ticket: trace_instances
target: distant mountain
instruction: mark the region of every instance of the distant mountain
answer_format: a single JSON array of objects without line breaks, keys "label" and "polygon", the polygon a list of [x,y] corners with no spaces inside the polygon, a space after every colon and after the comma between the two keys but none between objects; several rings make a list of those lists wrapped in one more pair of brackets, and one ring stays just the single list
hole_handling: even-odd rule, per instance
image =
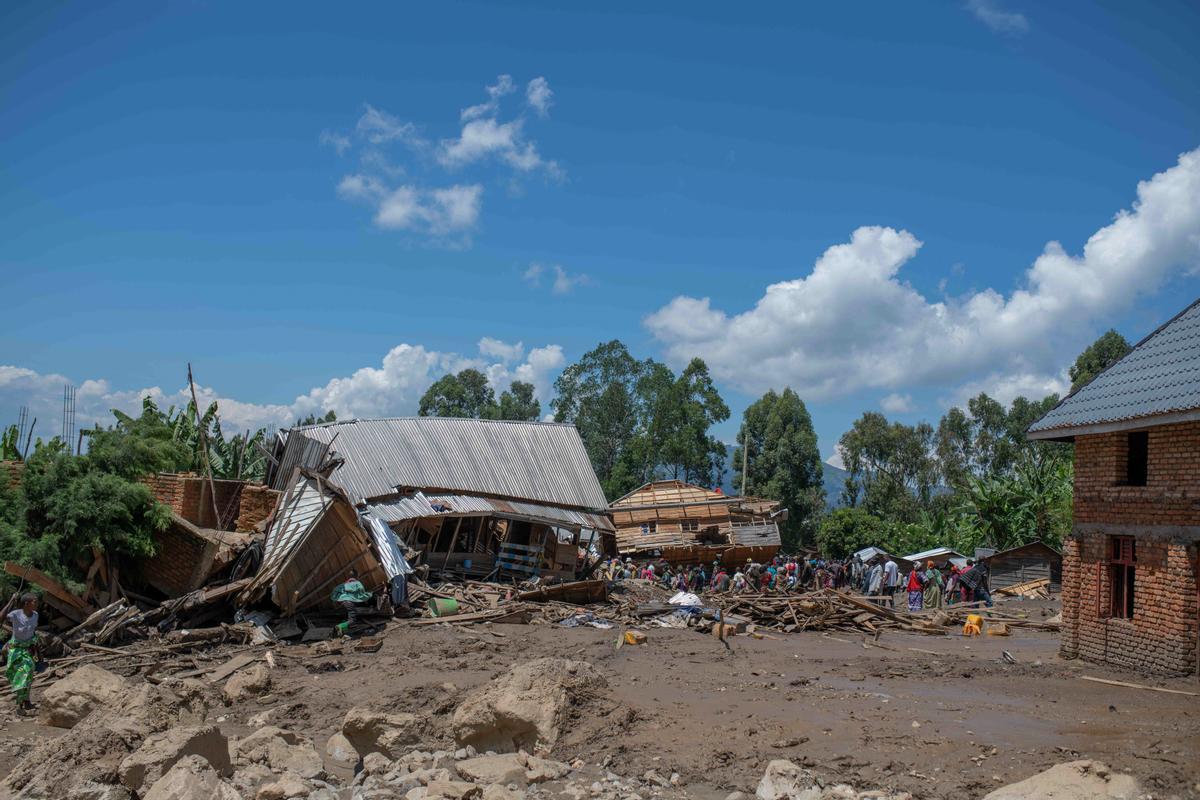
[{"label": "distant mountain", "polygon": [[824,486],[826,494],[826,506],[830,511],[840,505],[840,498],[848,472],[823,461],[824,479]]}]

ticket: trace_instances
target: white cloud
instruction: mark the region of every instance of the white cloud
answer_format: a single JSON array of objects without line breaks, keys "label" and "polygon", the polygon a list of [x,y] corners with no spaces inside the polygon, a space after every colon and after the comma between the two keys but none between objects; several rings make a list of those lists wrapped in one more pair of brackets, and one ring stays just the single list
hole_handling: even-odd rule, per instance
[{"label": "white cloud", "polygon": [[547,117],[553,101],[553,93],[546,78],[540,76],[531,80],[526,87],[526,97],[528,105],[541,117]]},{"label": "white cloud", "polygon": [[545,268],[540,264],[536,263],[532,263],[525,271],[522,275],[522,279],[534,287],[540,286],[541,277]]},{"label": "white cloud", "polygon": [[589,276],[583,273],[570,273],[559,264],[555,264],[548,267],[538,263],[532,263],[522,274],[522,280],[532,287],[537,288],[541,286],[543,276],[551,272],[554,278],[550,285],[552,293],[559,295],[567,294],[579,286],[591,284],[591,280]]},{"label": "white cloud", "polygon": [[913,401],[911,394],[891,393],[882,398],[880,402],[880,406],[883,411],[890,414],[901,414],[910,413],[916,410],[916,406]]},{"label": "white cloud", "polygon": [[561,169],[555,162],[543,160],[534,143],[523,139],[523,120],[517,119],[503,124],[491,117],[471,120],[464,124],[457,139],[445,139],[440,143],[437,155],[438,162],[447,168],[456,169],[494,156],[518,171],[529,172],[540,168],[555,176],[561,175]]},{"label": "white cloud", "polygon": [[[552,376],[566,363],[561,346],[554,344],[531,349],[525,357],[523,344],[508,344],[487,336],[479,341],[479,357],[429,350],[419,345],[399,344],[388,352],[378,366],[361,368],[347,376],[334,378],[287,403],[250,403],[231,398],[206,385],[196,384],[201,407],[217,400],[223,429],[228,433],[270,425],[286,426],[309,413],[322,414],[331,409],[341,418],[415,415],[420,396],[441,375],[472,367],[487,374],[497,392],[506,389],[514,379],[532,383],[544,404],[550,396]],[[0,409],[14,419],[17,407],[29,406],[31,419],[38,418],[34,436],[46,439],[61,434],[61,409],[63,385],[72,382],[61,374],[43,374],[27,368],[0,364]],[[162,408],[184,408],[191,396],[183,380],[177,390],[167,391],[158,386],[117,390],[105,379],[88,379],[78,384],[76,395],[76,428],[113,424],[112,408],[137,416],[144,397],[149,396]]]},{"label": "white cloud", "polygon": [[370,203],[376,210],[374,221],[378,227],[391,230],[406,230],[428,234],[435,237],[467,234],[476,227],[481,211],[483,187],[478,184],[453,186],[427,190],[413,185],[403,185],[390,189],[379,179],[370,175],[354,174],[344,176],[338,187],[340,196]]},{"label": "white cloud", "polygon": [[490,99],[484,103],[464,108],[460,114],[460,120],[466,121],[493,114],[498,112],[501,98],[515,91],[515,85],[511,76],[506,74],[498,75],[496,84],[484,88]]},{"label": "white cloud", "polygon": [[333,147],[339,156],[343,155],[352,145],[351,137],[332,131],[326,130],[321,132],[319,139],[320,145],[327,145]]},{"label": "white cloud", "polygon": [[967,0],[964,7],[994,32],[1012,34],[1021,34],[1029,31],[1029,24],[1027,19],[1023,14],[1004,10],[995,0]]},{"label": "white cloud", "polygon": [[420,136],[417,128],[413,123],[405,122],[386,112],[366,104],[364,112],[357,122],[356,133],[371,144],[379,145],[395,141],[399,141],[418,149],[425,147],[428,143]]},{"label": "white cloud", "polygon": [[711,299],[680,296],[646,318],[646,325],[676,363],[703,356],[716,376],[750,393],[787,385],[815,400],[844,396],[860,389],[958,385],[976,381],[999,388],[1014,383],[1018,375],[1026,386],[1053,386],[1063,367],[1115,313],[1200,263],[1200,150],[1183,154],[1176,165],[1138,184],[1135,204],[1089,238],[1081,255],[1069,255],[1058,242],[1050,242],[1025,273],[1023,286],[1006,297],[992,288],[932,303],[899,277],[900,268],[916,255],[921,244],[911,233],[883,227],[860,227],[847,242],[828,248],[807,276],[769,286],[754,308],[732,316],[712,307]]},{"label": "white cloud", "polygon": [[497,358],[504,363],[519,360],[524,354],[524,347],[523,342],[509,343],[490,337],[482,337],[478,343],[478,349],[482,355]]},{"label": "white cloud", "polygon": [[555,294],[564,294],[568,293],[578,286],[590,283],[590,279],[587,275],[582,273],[570,274],[561,266],[556,264],[554,267],[555,277],[552,290]]}]

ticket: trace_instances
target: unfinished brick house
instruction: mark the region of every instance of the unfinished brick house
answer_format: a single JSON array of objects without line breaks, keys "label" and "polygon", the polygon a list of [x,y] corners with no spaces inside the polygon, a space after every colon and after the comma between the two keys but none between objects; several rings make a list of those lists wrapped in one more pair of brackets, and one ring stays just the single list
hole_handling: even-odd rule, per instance
[{"label": "unfinished brick house", "polygon": [[1200,304],[1199,300],[1140,342],[1130,353],[1062,401],[1028,430],[1029,439],[1075,442],[1074,527],[1064,549],[1062,655],[1164,674],[1185,674],[1197,671],[1200,639],[1200,568],[1197,549],[1200,542]]}]

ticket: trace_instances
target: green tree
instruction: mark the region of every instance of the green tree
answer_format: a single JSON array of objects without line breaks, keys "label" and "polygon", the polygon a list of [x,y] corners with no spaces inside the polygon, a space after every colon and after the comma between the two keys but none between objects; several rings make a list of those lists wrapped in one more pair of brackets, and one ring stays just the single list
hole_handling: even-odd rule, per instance
[{"label": "green tree", "polygon": [[939,422],[934,441],[940,475],[945,485],[954,488],[965,487],[970,480],[1011,474],[1020,460],[1030,453],[1040,458],[1048,454],[1061,454],[1065,446],[1055,443],[1028,442],[1025,435],[1026,428],[1058,402],[1058,396],[1053,393],[1040,401],[1032,401],[1024,397],[1017,397],[1007,409],[985,393],[968,400],[967,410],[956,407],[950,409]]},{"label": "green tree", "polygon": [[418,414],[422,416],[456,417],[461,418],[485,418],[494,412],[496,404],[494,391],[485,375],[477,369],[467,368],[456,374],[447,374],[435,382],[420,399]]},{"label": "green tree", "polygon": [[670,407],[669,421],[657,460],[671,477],[708,486],[721,485],[725,470],[726,446],[709,433],[711,426],[729,419],[730,411],[714,385],[705,362],[695,357],[666,391],[666,403],[660,402],[652,404],[661,411],[666,406]]},{"label": "green tree", "polygon": [[336,413],[332,410],[328,410],[324,416],[319,417],[311,413],[305,417],[296,421],[296,427],[314,425],[323,423],[334,422],[337,418]]},{"label": "green tree", "polygon": [[[633,358],[623,343],[613,340],[599,345],[564,370],[555,382],[556,396],[551,405],[556,421],[574,424],[582,439],[600,483],[609,497],[620,496],[637,487],[638,471],[629,465],[639,455],[632,446],[639,419],[639,404],[635,396],[636,386],[647,366]],[[641,453],[642,460],[651,457]]]},{"label": "green tree", "polygon": [[816,542],[819,550],[827,558],[842,559],[868,546],[882,546],[888,533],[887,526],[884,521],[862,508],[856,507],[847,507],[834,510],[821,519],[816,534]]},{"label": "green tree", "polygon": [[860,506],[879,517],[902,522],[914,522],[921,509],[928,507],[938,476],[938,464],[932,454],[934,435],[932,427],[926,423],[909,426],[898,422],[890,423],[883,415],[876,412],[865,412],[839,440],[839,450],[848,472],[842,500],[846,506]]},{"label": "green tree", "polygon": [[525,421],[537,421],[541,416],[541,405],[534,395],[535,387],[530,383],[518,381],[514,381],[508,389],[501,393],[493,418],[502,420]]},{"label": "green tree", "polygon": [[789,511],[787,520],[780,525],[785,547],[792,549],[814,540],[819,519],[825,505],[824,474],[816,436],[810,415],[804,403],[792,389],[786,387],[781,394],[770,390],[746,409],[737,439],[739,443],[733,454],[734,484],[735,491],[743,491],[743,448],[749,443],[746,453],[747,471],[744,493],[778,501]]},{"label": "green tree", "polygon": [[1079,355],[1069,370],[1073,392],[1126,355],[1132,348],[1128,341],[1115,330],[1111,329],[1098,338]]}]

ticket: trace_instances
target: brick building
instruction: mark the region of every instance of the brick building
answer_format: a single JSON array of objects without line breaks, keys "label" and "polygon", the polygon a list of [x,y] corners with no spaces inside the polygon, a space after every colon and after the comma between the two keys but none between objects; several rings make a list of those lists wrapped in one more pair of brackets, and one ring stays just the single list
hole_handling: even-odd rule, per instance
[{"label": "brick building", "polygon": [[1180,674],[1197,672],[1200,641],[1200,307],[1199,300],[1140,342],[1130,353],[1062,401],[1028,430],[1029,439],[1075,442],[1074,526],[1063,552],[1063,622],[1061,652],[1064,657],[1099,661],[1149,672]]}]

